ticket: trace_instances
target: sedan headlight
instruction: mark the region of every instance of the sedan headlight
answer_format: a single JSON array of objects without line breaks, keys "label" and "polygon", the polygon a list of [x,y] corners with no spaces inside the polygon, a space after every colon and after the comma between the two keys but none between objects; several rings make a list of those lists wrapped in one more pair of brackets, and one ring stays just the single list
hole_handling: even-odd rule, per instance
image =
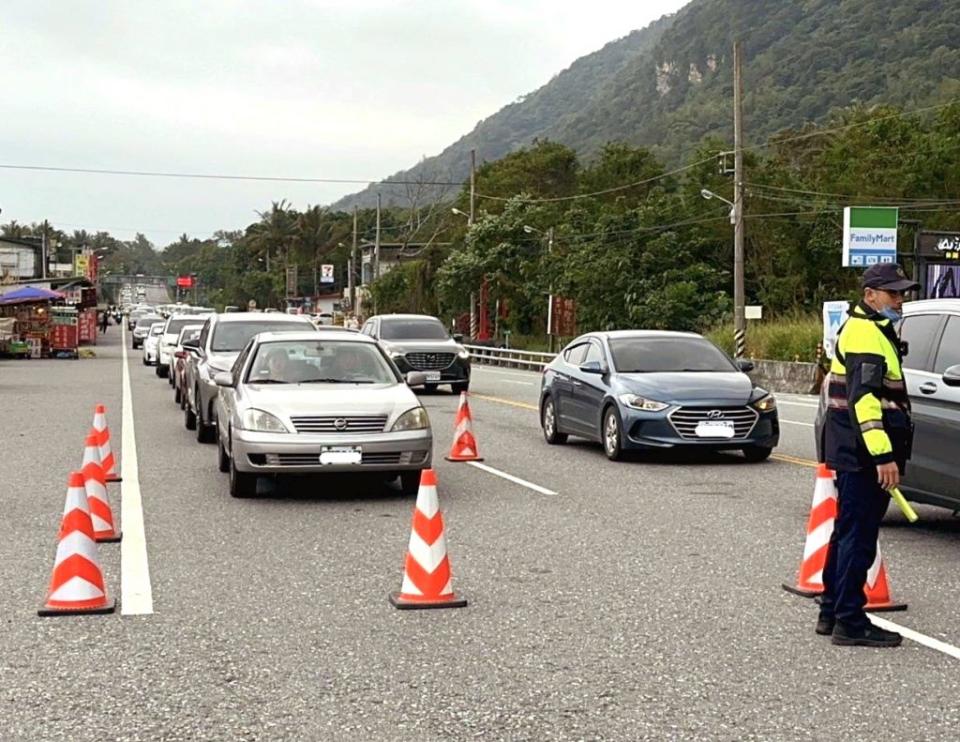
[{"label": "sedan headlight", "polygon": [[429,419],[425,408],[421,407],[417,407],[407,411],[400,416],[391,428],[391,432],[410,430],[428,429],[430,425]]},{"label": "sedan headlight", "polygon": [[632,394],[621,394],[618,399],[625,405],[634,409],[651,412],[658,412],[667,409],[670,405],[659,401],[648,399],[638,395]]},{"label": "sedan headlight", "polygon": [[776,409],[776,402],[775,398],[771,393],[751,404],[754,408],[761,412],[768,412]]},{"label": "sedan headlight", "polygon": [[457,357],[462,360],[466,360],[470,358],[470,353],[466,349],[462,349],[458,352]]},{"label": "sedan headlight", "polygon": [[283,422],[277,417],[265,411],[258,409],[252,408],[244,411],[241,417],[241,427],[246,430],[254,432],[287,433],[289,432]]}]

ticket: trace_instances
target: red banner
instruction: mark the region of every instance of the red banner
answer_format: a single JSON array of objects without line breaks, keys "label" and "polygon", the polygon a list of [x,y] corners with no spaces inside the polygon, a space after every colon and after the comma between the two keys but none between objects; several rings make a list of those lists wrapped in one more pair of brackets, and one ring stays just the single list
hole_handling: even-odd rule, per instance
[{"label": "red banner", "polygon": [[176,286],[182,288],[191,288],[193,285],[193,278],[190,276],[179,276],[176,280]]},{"label": "red banner", "polygon": [[556,296],[551,296],[552,302],[550,309],[550,321],[549,334],[562,337],[572,337],[577,334],[576,313],[576,301],[572,299]]}]

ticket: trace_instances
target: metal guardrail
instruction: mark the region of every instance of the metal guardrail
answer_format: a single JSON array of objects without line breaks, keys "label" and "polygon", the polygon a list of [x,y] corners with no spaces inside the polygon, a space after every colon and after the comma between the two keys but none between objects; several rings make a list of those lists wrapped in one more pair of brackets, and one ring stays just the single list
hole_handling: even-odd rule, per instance
[{"label": "metal guardrail", "polygon": [[463,346],[469,351],[474,362],[491,365],[526,369],[540,371],[551,361],[555,358],[557,354],[466,344]]}]

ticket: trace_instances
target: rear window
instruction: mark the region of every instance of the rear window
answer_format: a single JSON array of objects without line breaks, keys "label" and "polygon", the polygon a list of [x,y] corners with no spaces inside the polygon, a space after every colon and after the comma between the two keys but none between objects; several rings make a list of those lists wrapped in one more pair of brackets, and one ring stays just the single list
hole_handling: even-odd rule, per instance
[{"label": "rear window", "polygon": [[412,319],[410,320],[381,320],[381,326],[380,335],[382,339],[389,340],[444,340],[449,338],[445,328],[439,320],[429,319]]},{"label": "rear window", "polygon": [[610,340],[610,349],[616,371],[623,373],[705,372],[735,372],[740,370],[715,346],[704,338],[676,337],[638,337]]},{"label": "rear window", "polygon": [[191,317],[176,317],[174,318],[170,318],[165,329],[165,334],[178,334],[183,327],[189,324],[196,324],[196,319]]},{"label": "rear window", "polygon": [[315,330],[311,322],[305,319],[301,321],[258,321],[224,322],[218,324],[214,331],[211,346],[212,352],[239,352],[254,335],[265,332],[279,332]]},{"label": "rear window", "polygon": [[148,327],[155,323],[164,321],[162,317],[156,316],[151,317],[142,317],[137,321],[136,326],[137,328]]}]

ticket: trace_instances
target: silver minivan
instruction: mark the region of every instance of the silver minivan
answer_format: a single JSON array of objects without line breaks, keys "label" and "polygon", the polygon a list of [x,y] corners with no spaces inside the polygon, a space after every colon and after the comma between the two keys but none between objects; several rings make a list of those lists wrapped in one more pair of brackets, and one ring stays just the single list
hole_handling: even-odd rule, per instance
[{"label": "silver minivan", "polygon": [[960,299],[935,299],[904,303],[900,335],[907,352],[903,363],[915,430],[912,454],[902,484],[902,490],[909,499],[960,511],[960,377]]}]

